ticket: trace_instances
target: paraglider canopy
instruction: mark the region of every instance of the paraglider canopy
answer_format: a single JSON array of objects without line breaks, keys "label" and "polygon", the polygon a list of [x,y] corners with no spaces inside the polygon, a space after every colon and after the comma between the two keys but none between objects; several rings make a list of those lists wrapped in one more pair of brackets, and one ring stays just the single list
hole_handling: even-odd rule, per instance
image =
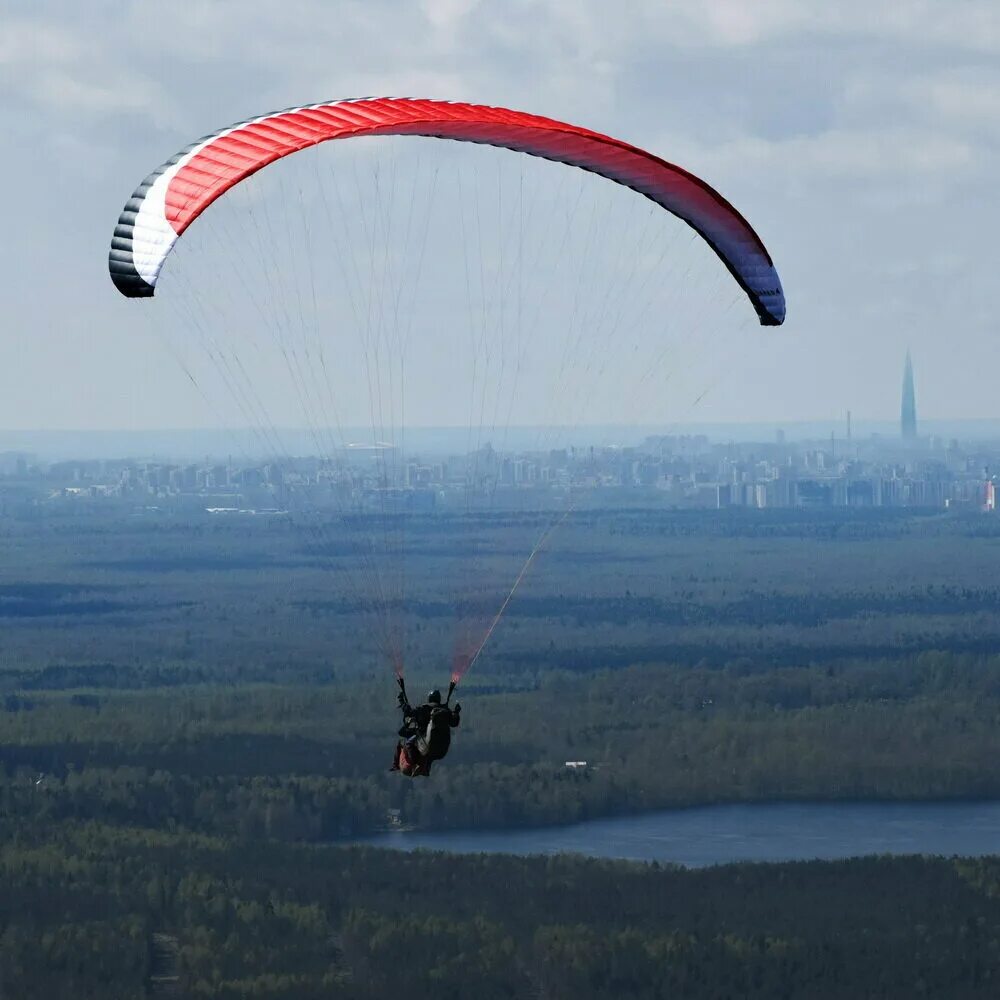
[{"label": "paraglider canopy", "polygon": [[153,296],[161,267],[179,236],[209,205],[237,183],[280,158],[325,141],[367,135],[414,135],[494,145],[582,168],[637,191],[687,223],[705,239],[746,292],[763,326],[780,325],[785,319],[785,298],[773,262],[759,237],[735,208],[710,186],[692,174],[639,147],[584,128],[540,116],[500,108],[442,101],[394,98],[362,98],[302,106],[248,120],[219,131],[188,146],[148,176],[128,200],[115,230],[108,267],[116,287],[127,297]]},{"label": "paraglider canopy", "polygon": [[[724,338],[732,323],[753,324],[776,326],[786,318],[782,287],[768,251],[744,217],[704,180],[646,150],[589,129],[528,113],[465,103],[399,98],[367,98],[306,105],[246,120],[196,141],[148,175],[125,205],[115,229],[108,266],[115,286],[127,298],[157,297],[161,307],[138,310],[212,410],[221,399],[233,424],[254,436],[248,462],[269,461],[267,506],[288,506],[305,551],[371,623],[360,639],[376,643],[402,687],[405,662],[439,655],[440,630],[424,628],[418,618],[446,606],[455,623],[451,678],[443,706],[486,647],[518,589],[555,530],[608,484],[651,486],[649,472],[618,444],[621,427],[669,428],[688,398],[695,408],[712,385],[693,364],[733,362]],[[436,550],[441,578],[435,598],[419,609],[407,596],[412,567]],[[457,430],[459,435],[418,446],[406,428]],[[371,141],[316,148],[333,140],[358,137]],[[424,543],[443,525],[441,548]],[[199,362],[210,369],[210,384],[200,382]],[[520,516],[497,519],[505,506]]]}]

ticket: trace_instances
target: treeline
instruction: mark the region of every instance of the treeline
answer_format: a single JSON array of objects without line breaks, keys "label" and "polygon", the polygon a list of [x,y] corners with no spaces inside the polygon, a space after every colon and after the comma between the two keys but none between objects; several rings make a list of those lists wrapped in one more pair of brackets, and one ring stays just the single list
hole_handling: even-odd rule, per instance
[{"label": "treeline", "polygon": [[[398,722],[390,683],[226,687],[200,686],[138,691],[11,692],[0,703],[0,811],[38,822],[79,820],[188,829],[209,835],[325,841],[383,827],[389,809],[399,809],[405,823],[428,828],[541,825],[664,807],[739,801],[841,799],[920,799],[1000,797],[1000,657],[958,657],[938,652],[892,661],[762,670],[745,663],[724,670],[638,667],[580,678],[570,673],[545,672],[531,690],[502,690],[501,678],[482,676],[482,695],[473,684],[460,694],[466,710],[450,756],[427,782],[407,782],[387,772]],[[586,760],[587,769],[567,769],[566,760]]]},{"label": "treeline", "polygon": [[761,510],[734,507],[723,510],[666,510],[659,508],[625,511],[611,509],[583,514],[579,518],[613,519],[612,532],[635,536],[748,538],[769,539],[861,540],[894,539],[909,536],[938,537],[1000,537],[1000,524],[996,518],[985,518],[976,514],[946,514],[938,508],[773,508]]},{"label": "treeline", "polygon": [[906,858],[723,867],[688,870],[571,858],[466,857],[252,843],[90,823],[36,824],[29,833],[9,819],[0,821],[0,984],[5,998],[132,998],[169,992],[179,997],[342,998],[373,1000],[396,995],[447,1000],[536,996],[572,1000],[618,996],[691,998],[806,996],[820,1000],[854,997],[995,997],[999,988],[996,956],[1000,949],[1000,858],[970,861]]},{"label": "treeline", "polygon": [[[744,593],[734,600],[713,604],[697,603],[695,591],[680,590],[676,600],[665,600],[646,595],[633,595],[628,589],[621,597],[587,597],[578,595],[516,596],[512,601],[512,619],[555,619],[581,626],[605,622],[619,625],[635,623],[676,626],[725,624],[757,627],[776,624],[809,627],[834,620],[883,615],[965,615],[985,611],[993,613],[1000,607],[1000,586],[941,586],[931,583],[923,587],[891,592],[860,590],[832,594],[812,593],[790,594],[777,591]],[[449,618],[495,613],[495,607],[483,600],[434,601],[430,600],[386,601],[386,608],[403,609],[418,619]],[[297,606],[307,611],[341,615],[357,614],[361,609],[358,600],[301,601]]]},{"label": "treeline", "polygon": [[[410,518],[406,531],[405,596],[379,602],[356,579],[370,525],[301,522],[286,518],[221,519],[151,515],[133,520],[87,518],[17,523],[0,517],[0,691],[85,687],[135,688],[205,683],[325,683],[332,677],[365,677],[385,663],[375,644],[374,608],[387,603],[404,635],[410,664],[448,660],[462,616],[489,622],[552,512],[499,512],[464,517],[445,513]],[[609,509],[577,511],[548,539],[509,606],[486,651],[487,663],[525,678],[557,669],[581,672],[646,663],[789,665],[889,657],[930,648],[985,655],[1000,649],[1000,588],[992,582],[995,558],[988,536],[1000,530],[998,518],[906,510],[832,511],[684,511]]]}]

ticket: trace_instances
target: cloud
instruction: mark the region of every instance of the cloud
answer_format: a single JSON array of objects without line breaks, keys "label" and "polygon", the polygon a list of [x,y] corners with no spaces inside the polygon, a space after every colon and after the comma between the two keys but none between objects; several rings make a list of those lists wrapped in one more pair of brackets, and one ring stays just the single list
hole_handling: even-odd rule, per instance
[{"label": "cloud", "polygon": [[684,0],[669,4],[650,2],[645,5],[647,20],[678,45],[736,47],[754,46],[771,40],[818,36],[834,43],[852,39],[881,39],[940,49],[949,47],[971,52],[1000,53],[1000,21],[991,0],[954,0],[946,5],[938,0],[895,0],[891,4],[871,2],[867,0],[842,0],[834,4],[805,3],[800,0],[756,0],[752,4],[741,0]]},{"label": "cloud", "polygon": [[41,18],[6,22],[0,35],[0,64],[5,70],[0,87],[21,100],[63,115],[91,114],[106,115],[137,110],[152,111],[163,108],[165,101],[161,90],[142,72],[126,64],[94,31],[74,30],[70,21],[55,27]]},{"label": "cloud", "polygon": [[456,29],[479,5],[480,0],[422,0],[419,6],[424,16],[428,22],[436,27],[451,30]]},{"label": "cloud", "polygon": [[711,169],[725,174],[741,171],[755,172],[761,176],[775,174],[808,176],[814,181],[830,178],[859,180],[886,179],[895,184],[900,179],[925,179],[928,175],[942,174],[951,177],[976,165],[979,153],[971,144],[939,133],[903,128],[889,128],[880,130],[831,129],[819,135],[772,141],[755,138],[745,138],[708,148],[689,148],[687,159],[704,163]]},{"label": "cloud", "polygon": [[38,78],[31,89],[32,95],[40,102],[64,111],[108,114],[125,111],[146,110],[154,106],[156,100],[155,89],[144,80],[120,81],[114,85],[88,81],[68,72],[53,69]]},{"label": "cloud", "polygon": [[917,80],[909,87],[912,100],[922,108],[953,124],[974,127],[980,135],[1000,136],[1000,74],[992,73],[952,74]]},{"label": "cloud", "polygon": [[[16,151],[7,168],[21,197],[8,208],[10,239],[0,248],[11,293],[6,304],[11,328],[49,326],[33,370],[44,370],[62,353],[80,366],[76,373],[52,364],[52,393],[63,413],[39,410],[29,423],[73,421],[86,400],[120,377],[139,379],[148,365],[145,342],[120,328],[103,269],[107,235],[124,199],[143,173],[199,134],[260,112],[331,97],[389,93],[467,99],[534,110],[607,131],[656,150],[703,175],[746,213],[773,249],[789,288],[791,324],[813,337],[791,360],[785,381],[733,401],[751,415],[757,398],[782,393],[801,355],[821,366],[826,352],[890,341],[887,352],[895,351],[901,303],[920,302],[906,316],[906,337],[931,358],[941,334],[961,314],[986,398],[988,373],[996,368],[992,231],[1000,224],[994,190],[1000,134],[1000,24],[995,0],[842,0],[834,5],[791,0],[511,0],[281,0],[188,0],[178,3],[121,0],[115,5],[48,0],[6,16],[0,34],[0,120]],[[90,318],[106,325],[122,359],[89,359],[80,350]],[[61,293],[53,295],[44,262],[58,245]],[[917,293],[925,275],[948,289],[925,299]],[[942,246],[956,274],[941,274]],[[136,397],[164,397],[137,384]],[[850,324],[842,318],[844,296],[850,296]],[[0,393],[0,426],[10,420]],[[37,337],[17,348],[30,355]]]},{"label": "cloud", "polygon": [[0,38],[0,64],[12,72],[11,77],[18,70],[23,70],[34,64],[63,64],[80,56],[80,42],[71,32],[48,23],[46,19],[12,19],[5,22]]}]

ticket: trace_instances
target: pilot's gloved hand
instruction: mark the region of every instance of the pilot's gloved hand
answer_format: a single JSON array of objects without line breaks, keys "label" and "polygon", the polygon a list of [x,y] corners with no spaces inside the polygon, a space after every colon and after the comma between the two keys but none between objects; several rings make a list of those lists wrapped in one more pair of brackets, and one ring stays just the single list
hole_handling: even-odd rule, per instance
[{"label": "pilot's gloved hand", "polygon": [[459,714],[461,711],[461,707],[460,703],[456,703],[453,708],[453,710],[455,714]]},{"label": "pilot's gloved hand", "polygon": [[397,696],[397,701],[398,705],[402,708],[406,704],[406,700],[404,694],[400,691]]}]

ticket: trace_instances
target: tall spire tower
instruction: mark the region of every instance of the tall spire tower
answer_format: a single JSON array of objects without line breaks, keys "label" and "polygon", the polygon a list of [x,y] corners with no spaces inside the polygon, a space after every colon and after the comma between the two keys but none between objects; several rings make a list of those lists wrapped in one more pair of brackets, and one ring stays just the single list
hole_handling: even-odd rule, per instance
[{"label": "tall spire tower", "polygon": [[903,438],[909,440],[915,439],[917,435],[915,393],[911,357],[908,350],[905,358],[902,389],[901,416],[901,433]]}]

